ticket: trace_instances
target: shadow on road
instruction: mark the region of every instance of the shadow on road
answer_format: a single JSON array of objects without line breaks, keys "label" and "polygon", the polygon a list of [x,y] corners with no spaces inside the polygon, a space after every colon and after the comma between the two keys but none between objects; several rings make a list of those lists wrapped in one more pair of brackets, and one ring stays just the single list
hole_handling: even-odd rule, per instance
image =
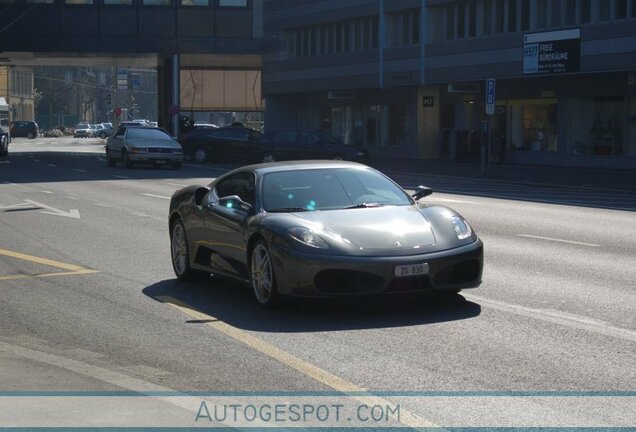
[{"label": "shadow on road", "polygon": [[249,287],[227,280],[211,277],[210,280],[188,283],[183,283],[176,280],[165,280],[152,285],[143,290],[144,294],[160,302],[178,304],[211,316],[209,319],[194,319],[184,316],[184,323],[195,325],[217,320],[245,330],[269,332],[310,332],[399,327],[461,320],[475,317],[481,314],[481,306],[458,295],[443,299],[430,296],[390,296],[318,300],[290,299],[286,301],[277,310],[264,310],[257,304]]}]

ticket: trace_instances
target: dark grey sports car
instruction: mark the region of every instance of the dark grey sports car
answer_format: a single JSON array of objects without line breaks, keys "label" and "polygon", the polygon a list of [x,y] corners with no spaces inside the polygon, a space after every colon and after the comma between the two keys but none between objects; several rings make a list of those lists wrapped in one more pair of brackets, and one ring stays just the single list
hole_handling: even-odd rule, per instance
[{"label": "dark grey sports car", "polygon": [[170,204],[169,223],[172,263],[178,279],[183,280],[209,273],[238,279],[250,284],[258,301],[265,306],[276,303],[280,295],[305,296],[329,296],[428,291],[455,293],[462,289],[477,287],[481,282],[483,262],[483,245],[468,223],[456,212],[444,206],[421,204],[416,201],[433,192],[421,185],[412,197],[391,180],[376,170],[358,163],[335,161],[299,161],[251,165],[231,171],[206,186],[189,186],[174,193]]}]

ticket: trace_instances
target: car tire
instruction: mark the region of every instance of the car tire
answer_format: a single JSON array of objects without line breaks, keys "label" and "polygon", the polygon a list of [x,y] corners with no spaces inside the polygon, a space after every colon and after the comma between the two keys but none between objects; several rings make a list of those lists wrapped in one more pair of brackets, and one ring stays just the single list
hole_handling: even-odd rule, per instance
[{"label": "car tire", "polygon": [[252,249],[250,255],[250,263],[249,267],[250,285],[252,288],[257,302],[264,308],[272,308],[280,305],[280,296],[278,292],[276,280],[271,256],[264,240],[258,240]]},{"label": "car tire", "polygon": [[34,133],[30,132],[27,134],[27,138],[30,139],[35,139],[36,137],[36,135]]},{"label": "car tire", "polygon": [[194,152],[193,155],[193,160],[198,163],[202,163],[207,162],[209,157],[207,149],[203,147],[197,147]]},{"label": "car tire", "polygon": [[7,156],[8,154],[8,138],[6,135],[2,135],[0,139],[0,156]]},{"label": "car tire", "polygon": [[122,150],[122,162],[125,168],[132,168],[132,163],[130,159],[126,150]]},{"label": "car tire", "polygon": [[98,136],[102,139],[106,139],[107,138],[107,134],[106,133],[102,133]]},{"label": "car tire", "polygon": [[170,235],[171,251],[171,258],[173,269],[178,280],[183,281],[190,281],[204,277],[209,275],[204,272],[192,269],[190,266],[189,255],[189,246],[184,225],[180,218],[173,223]]},{"label": "car tire", "polygon": [[262,164],[263,163],[267,163],[274,162],[276,161],[276,157],[273,153],[267,152],[268,153],[264,153],[261,159]]}]

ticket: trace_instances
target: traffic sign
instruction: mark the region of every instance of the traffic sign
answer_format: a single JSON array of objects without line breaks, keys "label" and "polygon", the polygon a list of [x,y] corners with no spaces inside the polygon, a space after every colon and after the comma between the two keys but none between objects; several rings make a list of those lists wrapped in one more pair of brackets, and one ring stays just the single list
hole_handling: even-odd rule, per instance
[{"label": "traffic sign", "polygon": [[120,116],[122,112],[122,108],[118,107],[117,106],[114,110],[115,115],[118,117]]},{"label": "traffic sign", "polygon": [[496,100],[495,93],[495,79],[487,79],[486,82],[486,115],[490,115],[494,114],[495,110],[495,104]]}]

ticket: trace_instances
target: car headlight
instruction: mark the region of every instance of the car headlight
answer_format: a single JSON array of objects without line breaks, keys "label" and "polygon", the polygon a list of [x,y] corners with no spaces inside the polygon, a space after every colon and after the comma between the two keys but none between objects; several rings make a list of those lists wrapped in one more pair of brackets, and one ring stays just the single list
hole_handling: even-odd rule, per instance
[{"label": "car headlight", "polygon": [[147,148],[137,147],[132,147],[130,150],[131,153],[147,153],[148,151],[148,149]]},{"label": "car headlight", "polygon": [[468,223],[462,218],[458,216],[451,216],[451,222],[458,238],[458,239],[462,240],[468,238],[472,235],[472,230]]},{"label": "car headlight", "polygon": [[293,227],[288,230],[289,235],[295,240],[305,245],[316,248],[325,249],[329,248],[326,242],[315,232],[305,227]]}]

